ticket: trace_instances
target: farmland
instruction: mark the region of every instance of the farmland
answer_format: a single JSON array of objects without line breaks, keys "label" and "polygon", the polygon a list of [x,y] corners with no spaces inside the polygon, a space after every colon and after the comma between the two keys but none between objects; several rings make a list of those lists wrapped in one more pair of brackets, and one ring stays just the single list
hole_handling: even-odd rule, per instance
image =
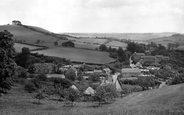
[{"label": "farmland", "polygon": [[16,43],[15,42],[14,47],[17,52],[21,52],[22,48],[25,47],[29,48],[30,50],[39,48],[40,47],[29,45],[24,44]]},{"label": "farmland", "polygon": [[114,59],[110,58],[108,52],[97,51],[93,50],[89,50],[74,48],[59,47],[57,48],[53,48],[45,50],[39,51],[34,51],[33,53],[37,52],[41,54],[47,55],[48,56],[52,56],[65,58],[69,59],[73,61],[89,63],[94,63],[103,64],[114,61]]},{"label": "farmland", "polygon": [[43,34],[39,32],[33,31],[22,26],[14,25],[2,25],[4,26],[0,26],[0,31],[7,30],[14,35],[13,38],[13,39],[25,41],[28,43],[36,43],[37,40],[40,40],[42,42],[48,42],[46,43],[52,42],[52,43],[61,39],[54,37]]}]

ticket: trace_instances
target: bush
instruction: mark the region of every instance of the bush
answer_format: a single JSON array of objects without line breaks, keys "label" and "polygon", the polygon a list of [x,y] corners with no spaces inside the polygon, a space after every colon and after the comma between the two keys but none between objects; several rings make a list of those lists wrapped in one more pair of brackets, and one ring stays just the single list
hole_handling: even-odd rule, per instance
[{"label": "bush", "polygon": [[0,87],[2,92],[6,92],[6,91],[11,89],[11,83],[7,80],[3,80],[5,81],[0,82]]},{"label": "bush", "polygon": [[31,93],[35,91],[36,89],[36,88],[33,82],[29,81],[27,81],[24,87],[25,91],[28,91],[26,92]]},{"label": "bush", "polygon": [[99,74],[93,73],[95,74],[91,74],[89,78],[90,81],[95,82],[99,82],[100,81],[100,77]]},{"label": "bush", "polygon": [[122,85],[122,87],[121,96],[123,94],[127,94],[133,92],[138,92],[143,90],[143,88],[141,86],[137,85]]},{"label": "bush", "polygon": [[76,76],[75,72],[71,71],[68,71],[65,75],[67,79],[72,80],[70,81],[75,81],[76,80]]},{"label": "bush", "polygon": [[171,82],[171,85],[184,83],[184,75],[181,75],[174,77]]},{"label": "bush", "polygon": [[67,100],[72,102],[72,106],[73,106],[73,102],[79,99],[79,92],[72,88],[67,88],[69,89],[65,89],[64,92],[64,96]]}]

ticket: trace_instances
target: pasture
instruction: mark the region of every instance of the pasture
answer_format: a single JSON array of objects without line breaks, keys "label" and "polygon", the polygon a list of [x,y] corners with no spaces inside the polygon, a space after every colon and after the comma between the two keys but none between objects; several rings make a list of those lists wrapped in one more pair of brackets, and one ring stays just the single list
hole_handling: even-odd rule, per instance
[{"label": "pasture", "polygon": [[103,39],[89,38],[79,38],[81,39],[76,39],[76,41],[86,43],[95,44],[93,43],[99,44],[103,44],[108,41],[107,39]]},{"label": "pasture", "polygon": [[30,49],[30,50],[40,48],[40,47],[29,45],[17,43],[14,43],[14,47],[16,52],[21,52],[23,47],[26,47]]},{"label": "pasture", "polygon": [[40,40],[42,42],[52,42],[52,43],[61,39],[54,37],[43,34],[39,32],[34,31],[23,27],[22,26],[14,25],[3,25],[5,26],[0,26],[0,31],[8,30],[8,31],[14,35],[13,38],[13,39],[25,41],[28,43],[36,43],[37,40]]},{"label": "pasture", "polygon": [[39,52],[37,53],[42,54],[49,56],[59,57],[69,59],[72,61],[83,62],[88,63],[92,63],[103,64],[114,61],[114,59],[109,57],[109,53],[108,52],[104,52],[100,51],[90,50],[75,48],[57,47],[59,48],[53,48],[45,50],[39,51],[33,51],[33,53]]}]

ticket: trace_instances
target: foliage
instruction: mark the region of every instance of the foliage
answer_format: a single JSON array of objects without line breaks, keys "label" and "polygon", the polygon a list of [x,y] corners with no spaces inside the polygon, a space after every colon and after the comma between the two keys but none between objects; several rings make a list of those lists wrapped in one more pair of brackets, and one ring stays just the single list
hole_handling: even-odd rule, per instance
[{"label": "foliage", "polygon": [[95,99],[99,102],[99,106],[101,106],[102,101],[105,101],[106,96],[106,92],[104,88],[105,87],[98,87],[95,94]]},{"label": "foliage", "polygon": [[63,43],[62,42],[62,46],[69,47],[75,47],[75,45],[72,41],[68,41]]},{"label": "foliage", "polygon": [[[14,42],[12,38],[13,35],[9,32],[6,30],[2,31],[4,32],[0,32],[0,89],[1,87],[3,91],[5,87],[5,89],[10,89],[10,85],[7,80],[9,78],[14,75],[15,69],[16,64],[15,63],[13,59],[14,58],[15,50],[13,46],[14,44]],[[8,85],[8,88],[7,87]]]},{"label": "foliage", "polygon": [[99,46],[99,50],[103,51],[107,51],[107,48],[105,44],[103,44]]},{"label": "foliage", "polygon": [[174,77],[171,82],[171,85],[184,83],[184,74],[180,74],[180,75]]},{"label": "foliage", "polygon": [[145,52],[145,48],[146,49],[144,44],[140,44],[132,42],[128,43],[127,47],[127,51],[130,51],[132,53],[136,52],[141,53]]},{"label": "foliage", "polygon": [[38,99],[38,104],[41,104],[41,100],[45,98],[43,94],[43,91],[39,91],[35,96],[36,99]]},{"label": "foliage", "polygon": [[100,81],[100,77],[99,74],[95,73],[94,73],[90,75],[89,80],[93,82],[99,82]]},{"label": "foliage", "polygon": [[38,44],[41,42],[39,39],[35,42]]},{"label": "foliage", "polygon": [[58,42],[56,40],[54,43],[55,46],[58,46]]},{"label": "foliage", "polygon": [[143,88],[141,86],[137,85],[124,85],[123,83],[122,87],[121,96],[123,94],[127,94],[133,92],[138,92],[143,90]]},{"label": "foliage", "polygon": [[114,100],[114,98],[118,97],[118,96],[115,85],[113,84],[108,84],[100,86],[96,89],[95,97],[95,100],[99,102],[99,107],[103,101],[108,102],[106,101]]},{"label": "foliage", "polygon": [[36,88],[33,82],[29,81],[28,80],[25,84],[24,89],[26,91],[29,93],[31,93],[37,90],[36,89]]},{"label": "foliage", "polygon": [[67,71],[65,75],[67,79],[72,80],[70,81],[75,81],[77,77],[74,71]]},{"label": "foliage", "polygon": [[79,98],[79,92],[72,88],[67,88],[69,89],[64,89],[64,96],[67,100],[72,102],[72,106],[73,106],[73,102],[78,100]]},{"label": "foliage", "polygon": [[147,77],[141,76],[139,76],[137,81],[139,86],[140,86],[144,89],[142,90],[146,90],[150,87],[152,87],[156,85],[156,84],[155,80],[151,77],[145,76]]}]

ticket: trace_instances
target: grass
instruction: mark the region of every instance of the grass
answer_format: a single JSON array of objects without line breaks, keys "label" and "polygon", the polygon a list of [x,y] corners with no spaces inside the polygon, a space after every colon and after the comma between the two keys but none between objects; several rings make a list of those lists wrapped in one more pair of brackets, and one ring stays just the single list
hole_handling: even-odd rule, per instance
[{"label": "grass", "polygon": [[0,31],[4,31],[5,29],[7,30],[14,35],[13,38],[17,40],[26,40],[24,41],[31,43],[29,42],[34,42],[34,43],[39,39],[41,41],[50,42],[54,42],[60,40],[60,39],[55,37],[49,36],[46,35],[35,31],[33,31],[29,29],[25,28],[21,26],[13,25],[3,25],[5,26],[0,26]]},{"label": "grass", "polygon": [[40,51],[34,51],[36,52],[50,56],[60,57],[68,59],[72,59],[70,60],[74,61],[89,63],[94,63],[103,64],[114,61],[114,59],[110,58],[108,52],[97,51],[93,50],[89,50],[73,48],[60,47],[58,48],[49,49]]},{"label": "grass", "polygon": [[89,38],[79,38],[81,39],[76,39],[76,41],[84,43],[86,43],[95,44],[93,43],[103,44],[108,41],[107,39],[103,39]]},{"label": "grass", "polygon": [[42,100],[42,104],[36,104],[37,100],[33,98],[35,94],[30,94],[25,92],[22,87],[18,86],[14,86],[9,93],[10,94],[5,94],[1,97],[0,98],[0,111],[1,115],[52,115],[50,114],[57,115],[183,115],[184,113],[184,84],[180,84],[182,85],[177,85],[165,87],[160,89],[156,89],[142,92],[134,93],[130,94],[123,98],[118,98],[114,103],[110,104],[104,104],[100,107],[97,107],[98,103],[96,102],[75,102],[75,103],[74,107],[66,107],[64,106],[65,102],[61,101],[59,102],[52,99],[54,97],[47,98],[44,100]]},{"label": "grass", "polygon": [[39,48],[40,47],[28,45],[24,44],[14,43],[14,47],[17,52],[21,52],[23,47],[26,47],[30,49],[30,50]]}]

